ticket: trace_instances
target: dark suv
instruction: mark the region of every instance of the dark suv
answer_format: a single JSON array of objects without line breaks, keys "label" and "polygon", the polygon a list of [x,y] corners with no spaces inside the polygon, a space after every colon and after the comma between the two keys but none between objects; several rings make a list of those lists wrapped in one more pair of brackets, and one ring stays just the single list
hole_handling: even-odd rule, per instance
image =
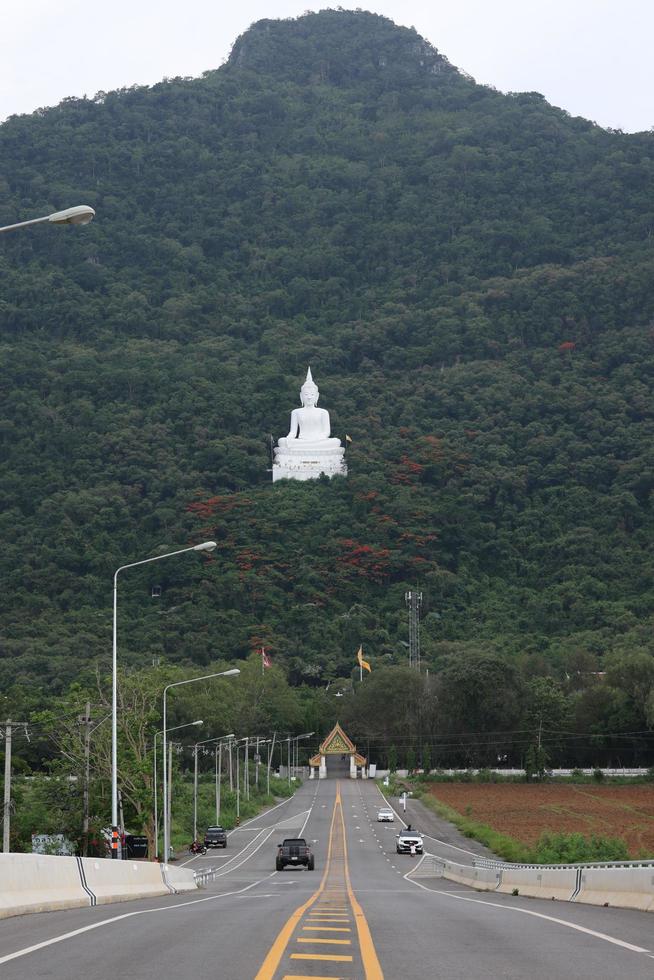
[{"label": "dark suv", "polygon": [[311,850],[305,839],[285,839],[278,847],[276,862],[276,870],[281,871],[288,865],[295,866],[304,865],[309,870],[314,870],[314,856]]},{"label": "dark suv", "polygon": [[227,844],[227,836],[225,830],[219,826],[208,827],[205,833],[204,840],[205,847],[210,848],[216,848],[221,847],[226,848]]}]

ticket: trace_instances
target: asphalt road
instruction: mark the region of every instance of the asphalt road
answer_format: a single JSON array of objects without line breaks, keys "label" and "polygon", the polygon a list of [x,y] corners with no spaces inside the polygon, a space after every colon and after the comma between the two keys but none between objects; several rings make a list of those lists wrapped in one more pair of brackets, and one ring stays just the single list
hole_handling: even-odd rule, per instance
[{"label": "asphalt road", "polygon": [[[577,980],[641,980],[654,977],[654,918],[651,914],[481,893],[438,879],[407,880],[405,876],[420,858],[395,854],[395,835],[400,825],[376,823],[377,808],[384,801],[373,781],[325,780],[306,783],[292,798],[231,834],[228,848],[193,860],[191,867],[219,867],[218,878],[197,894],[0,920],[0,979],[5,980],[71,980],[174,980],[191,977],[206,980],[279,980],[286,978],[342,978],[362,980],[433,978],[448,980],[547,980],[573,977]],[[275,873],[275,844],[284,837],[302,835],[313,841],[317,870],[294,869]],[[438,837],[426,841],[431,853],[439,853]],[[452,858],[450,839],[441,853]]]}]

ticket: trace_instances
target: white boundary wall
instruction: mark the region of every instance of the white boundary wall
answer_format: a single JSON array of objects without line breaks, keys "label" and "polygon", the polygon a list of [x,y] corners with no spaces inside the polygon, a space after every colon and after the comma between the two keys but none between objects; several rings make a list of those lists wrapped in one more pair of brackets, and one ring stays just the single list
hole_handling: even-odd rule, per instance
[{"label": "white boundary wall", "polygon": [[654,912],[654,867],[585,867],[581,866],[553,867],[540,866],[526,867],[501,864],[491,867],[475,867],[462,865],[428,854],[407,877],[411,878],[442,877],[477,890],[496,891],[509,895],[515,892],[522,896],[641,910]]},{"label": "white boundary wall", "polygon": [[10,853],[0,855],[0,918],[35,912],[49,911],[159,896],[196,890],[193,872],[189,869],[167,867],[154,863],[44,855]]}]

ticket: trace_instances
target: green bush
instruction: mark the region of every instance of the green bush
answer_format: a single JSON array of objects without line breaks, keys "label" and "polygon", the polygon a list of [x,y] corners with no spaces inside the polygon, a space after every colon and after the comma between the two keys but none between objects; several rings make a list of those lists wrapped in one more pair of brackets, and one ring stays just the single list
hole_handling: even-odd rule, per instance
[{"label": "green bush", "polygon": [[546,832],[541,835],[533,853],[533,859],[535,863],[544,864],[561,864],[597,861],[617,861],[629,859],[629,852],[625,841],[620,838],[609,838],[592,835],[588,838],[579,833],[567,834]]}]

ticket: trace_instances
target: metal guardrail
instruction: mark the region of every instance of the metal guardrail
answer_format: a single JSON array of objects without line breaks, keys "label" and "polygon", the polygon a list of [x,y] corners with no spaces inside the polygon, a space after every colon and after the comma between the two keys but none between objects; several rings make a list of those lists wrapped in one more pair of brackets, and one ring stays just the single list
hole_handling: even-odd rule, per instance
[{"label": "metal guardrail", "polygon": [[195,871],[194,872],[194,878],[197,886],[201,887],[205,885],[210,881],[214,881],[219,868],[211,868]]},{"label": "metal guardrail", "polygon": [[626,868],[654,867],[654,859],[635,860],[631,861],[597,862],[587,862],[563,864],[522,864],[505,862],[498,860],[474,857],[472,863],[473,867],[489,869],[521,869],[536,870],[549,869],[562,870]]}]

